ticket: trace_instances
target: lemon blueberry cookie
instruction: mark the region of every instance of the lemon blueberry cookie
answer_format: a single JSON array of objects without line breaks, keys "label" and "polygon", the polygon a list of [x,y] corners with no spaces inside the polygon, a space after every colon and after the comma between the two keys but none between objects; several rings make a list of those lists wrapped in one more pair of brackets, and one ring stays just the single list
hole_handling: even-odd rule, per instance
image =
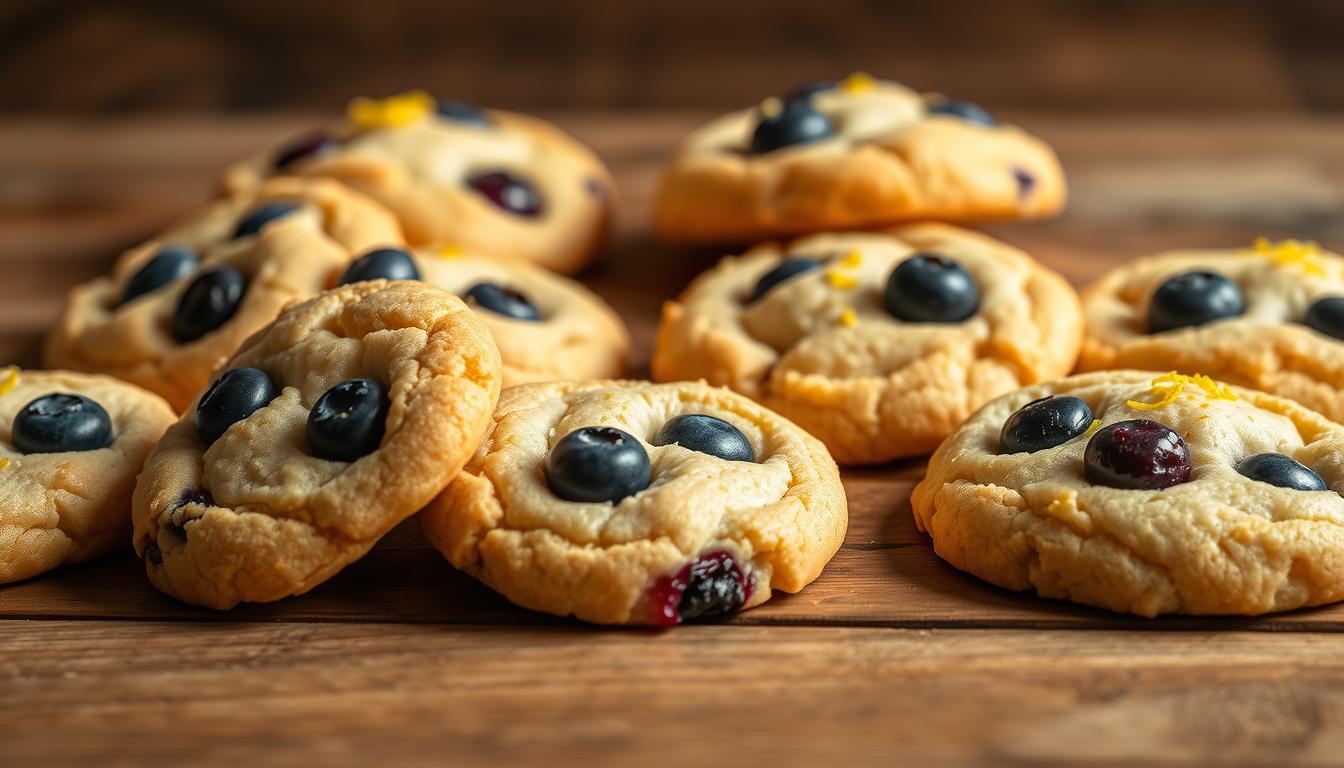
[{"label": "lemon blueberry cookie", "polygon": [[730,257],[695,280],[679,299],[665,304],[652,363],[653,378],[662,381],[704,379],[750,396],[818,436],[842,464],[866,464],[928,453],[975,409],[997,395],[1066,374],[1073,366],[1082,336],[1078,298],[1065,281],[1018,250],[987,237],[945,225],[925,224],[872,233],[818,234],[789,243],[760,245],[741,257]]},{"label": "lemon blueberry cookie", "polygon": [[1055,153],[1043,142],[1013,126],[1003,125],[976,105],[935,94],[920,94],[900,84],[857,74],[840,81],[810,84],[783,98],[769,98],[758,107],[723,116],[689,135],[664,175],[657,200],[656,223],[661,236],[671,241],[740,241],[834,229],[866,228],[913,220],[957,221],[1034,218],[1056,214],[1065,203],[1065,180]]},{"label": "lemon blueberry cookie", "polygon": [[342,284],[380,278],[424,280],[462,297],[477,313],[499,347],[503,364],[503,386],[561,379],[609,378],[623,374],[630,340],[623,321],[604,301],[578,283],[521,260],[496,258],[464,253],[461,249],[443,247],[412,252],[399,248],[380,248],[356,258],[339,278]]},{"label": "lemon blueberry cookie", "polygon": [[595,256],[604,239],[611,215],[613,188],[609,171],[591,151],[555,126],[534,117],[436,99],[420,91],[381,100],[355,99],[345,120],[234,166],[226,173],[225,188],[231,190],[245,189],[272,175],[320,176],[337,179],[379,201],[399,217],[409,241],[416,246],[450,245],[493,255],[501,250],[560,272],[577,272]]},{"label": "lemon blueberry cookie", "polygon": [[1195,371],[1293,399],[1339,422],[1344,419],[1344,259],[1312,243],[1289,240],[1275,243],[1261,238],[1249,249],[1172,252],[1138,260],[1108,274],[1083,293],[1088,334],[1079,362],[1080,371],[1119,368]]},{"label": "lemon blueberry cookie", "polygon": [[164,400],[136,386],[104,376],[60,371],[22,371],[10,366],[0,373],[0,584],[28,578],[65,564],[77,563],[126,546],[131,528],[131,495],[145,458],[176,416]]},{"label": "lemon blueberry cookie", "polygon": [[424,533],[451,562],[523,607],[598,623],[671,625],[749,608],[768,600],[774,588],[794,593],[815,579],[842,543],[847,525],[847,505],[837,468],[821,444],[787,420],[739,395],[701,383],[657,384],[642,382],[593,381],[540,383],[511,388],[503,393],[485,440],[465,468],[420,517]]},{"label": "lemon blueberry cookie", "polygon": [[402,241],[396,221],[372,201],[327,180],[276,179],[238,196],[219,201],[192,218],[119,257],[111,273],[72,289],[63,313],[47,337],[43,361],[49,367],[109,374],[156,392],[182,411],[208,383],[212,368],[257,329],[274,319],[285,303],[315,295],[331,283],[354,254],[380,244]]},{"label": "lemon blueberry cookie", "polygon": [[368,281],[334,289],[290,308],[244,344],[197,403],[167,433],[147,461],[133,498],[134,544],[152,582],[162,591],[188,602],[225,610],[241,601],[270,601],[306,592],[364,554],[382,535],[430,501],[459,470],[480,441],[499,393],[499,354],[482,324],[461,300],[433,286],[409,281]]},{"label": "lemon blueberry cookie", "polygon": [[953,565],[1000,586],[1147,616],[1169,613],[1254,615],[1344,599],[1344,440],[1344,428],[1291,401],[1194,375],[1116,371],[1087,374],[1014,392],[987,404],[939,448],[911,499],[917,524],[932,537],[936,553]]}]

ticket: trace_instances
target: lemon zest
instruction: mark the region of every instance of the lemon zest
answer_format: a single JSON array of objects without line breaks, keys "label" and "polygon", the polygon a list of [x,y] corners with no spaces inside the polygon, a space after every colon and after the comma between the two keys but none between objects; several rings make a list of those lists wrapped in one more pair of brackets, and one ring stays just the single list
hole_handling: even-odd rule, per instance
[{"label": "lemon zest", "polygon": [[[1159,396],[1157,400],[1150,403],[1132,399],[1126,401],[1126,405],[1137,410],[1158,410],[1173,403],[1185,394],[1192,399],[1201,393],[1207,400],[1223,400],[1234,401],[1238,399],[1226,384],[1222,384],[1203,374],[1186,375],[1173,372],[1154,378],[1151,382],[1151,392]],[[1195,387],[1198,391],[1186,391],[1189,386]]]},{"label": "lemon zest", "polygon": [[1084,433],[1083,436],[1090,436],[1094,433],[1099,429],[1101,425],[1101,421],[1098,419],[1094,419],[1091,423],[1088,428]]},{"label": "lemon zest", "polygon": [[873,91],[877,86],[877,80],[872,76],[865,72],[856,72],[851,74],[839,82],[837,86],[839,90],[849,94],[859,94]]},{"label": "lemon zest", "polygon": [[859,283],[859,279],[849,274],[833,271],[826,272],[826,280],[835,288],[841,290],[851,290],[858,287]]},{"label": "lemon zest", "polygon": [[465,254],[464,249],[459,246],[450,244],[444,244],[437,247],[433,252],[436,257],[444,259],[453,259],[462,258]]},{"label": "lemon zest", "polygon": [[1321,248],[1317,242],[1289,239],[1275,242],[1263,236],[1254,239],[1249,255],[1267,258],[1280,267],[1299,266],[1305,274],[1312,276],[1324,276],[1325,270],[1320,258]]},{"label": "lemon zest", "polygon": [[0,395],[7,394],[13,390],[19,382],[20,372],[20,367],[13,365],[8,365],[0,373]]},{"label": "lemon zest", "polygon": [[432,96],[424,91],[417,90],[381,99],[359,97],[352,100],[347,107],[347,115],[351,122],[360,130],[367,130],[383,128],[399,128],[418,122],[434,111],[436,104]]},{"label": "lemon zest", "polygon": [[862,252],[858,249],[852,249],[837,261],[840,267],[851,269],[856,268],[862,264],[863,257]]},{"label": "lemon zest", "polygon": [[858,315],[852,307],[846,307],[841,311],[840,320],[841,324],[847,327],[855,327],[858,323]]},{"label": "lemon zest", "polygon": [[9,467],[11,462],[8,458],[0,458],[0,471]]}]

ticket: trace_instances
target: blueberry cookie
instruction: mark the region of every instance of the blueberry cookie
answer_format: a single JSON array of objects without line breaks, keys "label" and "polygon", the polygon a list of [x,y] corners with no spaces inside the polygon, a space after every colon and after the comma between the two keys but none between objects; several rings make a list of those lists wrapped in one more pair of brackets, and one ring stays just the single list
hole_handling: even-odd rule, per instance
[{"label": "blueberry cookie", "polygon": [[1232,387],[1204,376],[1117,371],[1088,374],[1014,392],[987,404],[939,448],[911,499],[917,524],[932,537],[936,552],[951,564],[999,586],[1151,617],[1163,613],[1255,615],[1344,599],[1344,442],[1344,428],[1290,401],[1255,391]]},{"label": "blueberry cookie", "polygon": [[180,412],[207,386],[213,367],[255,331],[272,320],[288,301],[311,297],[329,285],[353,255],[382,244],[402,241],[395,219],[371,201],[327,180],[275,179],[247,193],[215,203],[194,218],[123,254],[110,274],[73,288],[62,316],[47,337],[44,356],[47,367],[109,374],[158,393]]},{"label": "blueberry cookie", "polygon": [[523,607],[598,623],[669,625],[749,608],[768,600],[773,589],[796,592],[815,579],[841,545],[847,526],[847,505],[836,467],[823,446],[791,423],[741,396],[699,383],[671,384],[594,381],[530,384],[504,391],[486,438],[463,471],[420,516],[426,537],[453,563]]},{"label": "blueberry cookie", "polygon": [[1316,244],[1291,240],[1275,243],[1260,238],[1250,249],[1173,252],[1137,260],[1107,275],[1083,293],[1088,333],[1079,362],[1080,371],[1128,368],[1167,371],[1199,372],[1295,400],[1336,421],[1344,421],[1344,258],[1321,250]]},{"label": "blueberry cookie", "polygon": [[694,281],[679,300],[665,304],[652,364],[654,378],[662,381],[702,379],[740,391],[788,417],[821,439],[841,464],[866,464],[928,453],[975,409],[997,395],[1068,373],[1081,343],[1081,310],[1070,285],[1020,251],[982,235],[944,225],[925,224],[872,233],[819,234],[781,245],[764,244],[737,258],[729,257]]},{"label": "blueberry cookie", "polygon": [[609,378],[623,374],[629,346],[629,335],[620,317],[597,296],[578,283],[517,259],[486,258],[451,247],[410,251],[398,248],[380,248],[361,255],[344,272],[339,280],[344,284],[371,279],[421,279],[462,297],[490,331],[499,348],[503,364],[503,386],[561,379]]},{"label": "blueberry cookie", "polygon": [[153,583],[162,591],[188,602],[225,610],[241,601],[270,601],[306,592],[364,554],[383,534],[431,500],[461,468],[482,437],[500,389],[499,355],[485,328],[460,299],[424,283],[371,281],[337,288],[292,307],[246,342],[198,401],[169,431],[148,459],[133,498],[134,544]]},{"label": "blueberry cookie", "polygon": [[351,103],[346,120],[291,142],[231,168],[225,178],[226,190],[246,189],[272,174],[333,177],[381,202],[398,216],[409,240],[415,246],[451,245],[473,252],[518,256],[559,272],[574,273],[591,261],[603,242],[611,215],[612,183],[608,170],[590,150],[548,122],[511,112],[479,109],[459,102],[438,102],[425,93],[416,92],[381,100],[357,99]]},{"label": "blueberry cookie", "polygon": [[1002,125],[976,105],[935,94],[922,95],[899,84],[858,74],[837,82],[810,84],[784,97],[768,99],[758,107],[723,116],[689,135],[664,175],[657,200],[656,223],[662,238],[673,241],[743,241],[834,229],[866,228],[913,220],[962,221],[1035,218],[1057,214],[1065,200],[1065,182],[1059,162],[1047,144],[1013,126]]},{"label": "blueberry cookie", "polygon": [[0,584],[28,578],[63,565],[81,562],[126,545],[131,527],[130,504],[135,481],[147,454],[176,417],[164,400],[133,385],[104,376],[58,371],[23,371],[10,367],[0,371],[0,501]]}]

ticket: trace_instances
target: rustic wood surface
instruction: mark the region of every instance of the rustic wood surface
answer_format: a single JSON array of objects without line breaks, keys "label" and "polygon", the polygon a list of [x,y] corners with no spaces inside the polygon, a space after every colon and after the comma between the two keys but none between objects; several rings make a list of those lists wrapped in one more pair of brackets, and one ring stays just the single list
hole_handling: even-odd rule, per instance
[{"label": "rustic wood surface", "polygon": [[[129,552],[0,589],[0,766],[48,762],[257,764],[541,761],[565,764],[865,762],[1134,765],[1332,763],[1344,744],[1343,606],[1258,619],[1134,619],[991,588],[942,564],[912,524],[907,498],[923,464],[907,462],[844,473],[852,519],[845,546],[811,587],[716,624],[659,632],[592,628],[518,609],[451,569],[408,522],[366,557],[305,597],[218,613],[184,606],[153,591]],[[1010,115],[1055,143],[1069,170],[1073,195],[1068,213],[1055,222],[994,226],[989,231],[1030,251],[1080,285],[1127,258],[1168,247],[1241,245],[1259,234],[1313,238],[1337,250],[1344,246],[1344,120],[1290,116],[1102,119],[1030,113]],[[115,253],[205,201],[222,165],[310,122],[300,114],[238,118],[141,118],[100,122],[0,120],[0,359],[33,365],[38,342],[69,285],[105,270]],[[626,315],[637,340],[635,375],[645,371],[658,306],[719,254],[662,247],[649,235],[649,208],[658,168],[680,135],[705,115],[671,112],[634,115],[586,112],[549,115],[597,148],[613,166],[621,193],[620,223],[605,263],[583,277]]]}]

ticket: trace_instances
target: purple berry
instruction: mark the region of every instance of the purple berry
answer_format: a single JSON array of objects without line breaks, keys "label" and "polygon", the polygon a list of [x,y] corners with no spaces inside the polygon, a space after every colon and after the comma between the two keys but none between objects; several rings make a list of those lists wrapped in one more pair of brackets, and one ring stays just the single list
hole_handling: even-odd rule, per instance
[{"label": "purple berry", "polygon": [[1090,483],[1124,489],[1158,490],[1187,482],[1192,475],[1192,463],[1188,447],[1183,438],[1167,426],[1153,420],[1139,419],[1115,423],[1099,429],[1088,442],[1084,456],[1085,474]]}]

